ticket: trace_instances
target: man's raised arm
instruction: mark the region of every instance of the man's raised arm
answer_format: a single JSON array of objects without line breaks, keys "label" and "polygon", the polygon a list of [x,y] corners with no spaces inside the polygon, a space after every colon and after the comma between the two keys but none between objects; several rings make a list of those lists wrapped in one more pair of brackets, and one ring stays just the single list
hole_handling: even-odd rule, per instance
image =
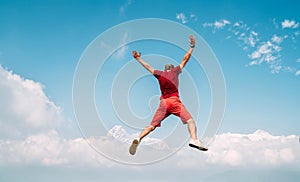
[{"label": "man's raised arm", "polygon": [[132,50],[132,54],[135,59],[146,69],[151,73],[154,74],[154,70],[147,62],[143,61],[140,57],[140,53],[138,53],[134,50],[133,52]]},{"label": "man's raised arm", "polygon": [[193,50],[195,46],[195,39],[192,34],[191,36],[190,34],[190,46],[189,50],[188,50],[179,66],[180,66],[180,67],[182,70],[190,58],[192,54]]}]

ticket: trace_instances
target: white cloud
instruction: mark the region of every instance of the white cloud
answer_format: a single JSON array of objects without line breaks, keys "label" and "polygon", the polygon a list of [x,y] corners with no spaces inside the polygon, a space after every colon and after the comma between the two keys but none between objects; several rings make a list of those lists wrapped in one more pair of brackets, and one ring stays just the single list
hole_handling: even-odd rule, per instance
[{"label": "white cloud", "polygon": [[179,13],[177,14],[176,15],[176,19],[182,21],[180,22],[184,24],[188,22],[187,19],[187,18],[184,13]]},{"label": "white cloud", "polygon": [[293,29],[298,28],[299,24],[300,23],[298,23],[293,20],[289,20],[285,19],[281,24],[282,25],[282,29],[288,28],[292,28]]},{"label": "white cloud", "polygon": [[192,13],[191,12],[190,17],[193,21],[197,21],[198,19],[196,15]]},{"label": "white cloud", "polygon": [[236,24],[235,22],[233,26],[235,27],[239,27],[240,25],[239,21],[238,23],[237,21]]},{"label": "white cloud", "polygon": [[251,31],[251,34],[255,36],[258,36],[258,33],[254,31]]},{"label": "white cloud", "polygon": [[287,67],[282,65],[281,57],[280,53],[282,49],[280,45],[286,37],[280,37],[276,35],[273,35],[270,41],[262,42],[256,48],[249,56],[251,60],[249,64],[247,65],[259,65],[263,63],[264,63],[268,64],[271,70],[271,73],[278,73],[283,70],[287,70]]},{"label": "white cloud", "polygon": [[208,151],[199,157],[196,157],[200,155],[196,153],[190,153],[181,151],[180,157],[177,157],[179,163],[183,164],[185,160],[187,163],[193,159],[193,164],[192,166],[196,167],[199,163],[204,163],[203,165],[213,164],[219,166],[235,166],[253,168],[287,165],[296,166],[300,166],[300,148],[296,145],[298,145],[298,137],[294,135],[286,136],[273,136],[266,132],[258,129],[255,133],[251,134],[234,134],[230,133],[222,134],[218,135],[210,146]]},{"label": "white cloud", "polygon": [[[111,53],[113,58],[118,59],[123,59],[128,51],[128,47],[126,43],[130,38],[129,39],[129,34],[128,32],[124,32],[124,33],[120,39],[120,40],[114,48],[110,43],[105,42],[101,42],[100,47],[101,45],[101,49],[104,49],[110,52]],[[113,52],[118,47],[120,48],[115,52]]]},{"label": "white cloud", "polygon": [[0,64],[0,88],[1,92],[0,97],[1,102],[0,105],[0,138],[12,138],[25,136],[28,134],[37,132],[44,131],[58,127],[61,123],[63,119],[62,113],[62,109],[51,102],[44,92],[43,87],[44,86],[39,83],[32,80],[25,79],[18,75],[6,70]]},{"label": "white cloud", "polygon": [[272,50],[273,44],[270,42],[268,41],[264,43],[258,48],[258,51],[262,54],[267,54],[272,52]]},{"label": "white cloud", "polygon": [[[84,139],[85,138],[66,139],[59,136],[59,135],[55,130],[51,130],[45,133],[31,135],[22,140],[0,140],[0,160],[2,164],[16,164],[23,165],[27,164],[51,166],[82,166],[105,167],[109,167],[113,165],[119,165],[119,164],[108,159],[109,158],[113,158],[114,160],[124,162],[127,158],[128,162],[140,161],[141,156],[137,155],[135,159],[131,158],[132,156],[128,153],[129,146],[132,140],[138,134],[129,135],[121,126],[115,126],[108,132],[106,136],[102,136],[92,137]],[[170,151],[165,142],[158,139],[146,137],[142,142],[141,147],[138,151],[141,154],[146,153],[150,158],[150,155],[163,151],[168,152]],[[147,157],[142,156],[147,162]]]},{"label": "white cloud", "polygon": [[276,18],[274,18],[273,21],[273,25],[275,25],[275,28],[278,29],[278,26],[279,28],[277,21],[276,23]]},{"label": "white cloud", "polygon": [[258,42],[258,39],[252,43],[251,42],[252,39],[248,40],[250,41],[250,45],[256,49],[250,54],[249,53],[249,57],[251,60],[248,65],[259,65],[263,63],[266,63],[269,67],[271,71],[271,73],[278,73],[282,71],[287,72],[293,72],[293,68],[292,68],[288,66],[284,66],[281,59],[281,53],[282,49],[281,45],[286,38],[288,38],[288,35],[280,36],[275,35],[273,35],[269,41],[262,42],[257,46],[255,46],[255,43]]},{"label": "white cloud", "polygon": [[[259,34],[255,31],[251,29],[248,25],[241,21],[237,21],[239,22],[236,22],[231,26],[228,27],[227,31],[231,33],[232,33],[233,36],[231,37],[235,37],[238,43],[243,49],[244,50],[249,50],[249,48],[252,48],[256,46],[256,45],[259,41]],[[226,26],[227,25],[231,24],[229,23],[227,22],[230,22],[227,20]]]},{"label": "white cloud", "polygon": [[252,47],[254,47],[256,43],[256,41],[254,37],[253,38],[252,33],[248,38],[247,40],[249,45]]},{"label": "white cloud", "polygon": [[251,61],[249,64],[251,66],[259,64],[256,62],[258,61]]},{"label": "white cloud", "polygon": [[[204,28],[212,28],[212,32],[214,33],[218,30],[224,29],[227,30],[224,28],[231,24],[231,22],[225,19],[221,19],[221,20],[216,21],[212,23],[204,23],[202,24]],[[237,32],[232,32],[236,35],[240,32],[235,31]],[[234,24],[233,27],[237,26],[235,27],[237,27],[240,25]],[[226,39],[232,38],[231,37],[231,36],[227,36]]]},{"label": "white cloud", "polygon": [[185,14],[181,12],[182,13],[177,13],[176,16],[176,20],[178,20],[183,24],[185,24],[189,22],[197,22],[198,20],[197,16],[193,13],[191,13],[188,15]]},{"label": "white cloud", "polygon": [[[225,39],[235,38],[236,42],[243,50],[248,52],[248,56],[250,60],[248,64],[246,64],[250,66],[255,65],[260,65],[265,62],[269,68],[271,73],[288,72],[295,72],[295,68],[288,65],[282,60],[282,45],[284,41],[288,38],[292,40],[295,45],[296,41],[296,36],[300,35],[298,30],[289,35],[285,34],[280,36],[275,34],[269,39],[265,40],[261,40],[263,36],[242,21],[238,21],[232,24],[231,24],[229,20],[224,20],[219,21],[215,21],[215,23],[203,23],[204,28],[213,28],[212,32],[214,33],[220,29],[224,29],[228,31],[231,35],[226,34]],[[299,24],[293,20],[286,20],[282,22],[282,28],[298,28]],[[275,19],[273,19],[273,25],[278,26]]]},{"label": "white cloud", "polygon": [[217,28],[221,28],[225,27],[225,26],[230,24],[230,21],[229,21],[225,19],[219,21],[216,21],[214,24],[214,26]]},{"label": "white cloud", "polygon": [[205,27],[211,27],[215,29],[221,29],[225,27],[226,25],[230,25],[231,23],[231,22],[225,19],[221,19],[223,20],[216,21],[213,23],[205,23],[204,22],[203,27],[207,28]]},{"label": "white cloud", "polygon": [[249,58],[256,61],[256,63],[260,64],[264,62],[269,62],[275,59],[275,58],[272,53],[273,49],[273,45],[272,43],[268,41],[259,46],[256,51],[252,52],[249,56]]},{"label": "white cloud", "polygon": [[125,11],[128,7],[129,6],[133,3],[133,0],[127,0],[119,9],[119,11],[121,14],[125,12]]},{"label": "white cloud", "polygon": [[[115,126],[110,130],[106,136],[85,139],[81,138],[73,139],[63,139],[54,131],[43,134],[29,136],[24,140],[0,140],[0,161],[4,164],[37,164],[55,166],[80,166],[109,167],[119,165],[101,155],[88,145],[86,141],[90,142],[93,145],[109,152],[109,154],[114,155],[116,160],[121,158],[133,161],[142,156],[145,158],[149,157],[153,154],[165,151],[169,153],[170,149],[164,141],[147,137],[139,147],[136,156],[130,156],[128,153],[128,148],[132,139],[137,134],[129,135],[121,126]],[[240,134],[226,133],[217,135],[214,141],[208,146],[209,150],[205,152],[198,151],[185,145],[177,153],[161,164],[175,166],[179,168],[187,168],[198,169],[208,166],[230,166],[252,168],[282,166],[287,165],[296,167],[300,165],[300,149],[298,146],[298,137],[294,135],[286,136],[274,136],[262,130],[259,130],[252,134]]]},{"label": "white cloud", "polygon": [[282,37],[276,36],[278,35],[273,35],[272,40],[271,38],[272,42],[274,42],[278,44],[282,43],[282,42],[284,38]]},{"label": "white cloud", "polygon": [[58,165],[66,166],[73,165],[86,165],[86,164],[95,166],[99,165],[103,161],[105,161],[105,159],[94,160],[96,156],[97,158],[97,153],[91,148],[89,146],[84,139],[80,138],[76,139],[71,139],[67,140],[60,137],[57,132],[52,130],[47,133],[28,136],[25,140],[0,140],[0,160],[2,164],[17,164],[21,165],[32,164],[38,164],[47,166]]},{"label": "white cloud", "polygon": [[[252,52],[251,56],[250,54],[250,59],[257,59],[261,57],[261,53],[258,51],[254,51],[256,52]],[[252,61],[254,64],[254,62],[257,63],[257,61]]]},{"label": "white cloud", "polygon": [[125,44],[129,38],[129,36],[128,32],[125,32],[123,35],[123,36],[119,44],[122,46],[115,52],[113,56],[118,59],[120,59],[124,58],[125,55],[128,51],[128,46],[126,45]]},{"label": "white cloud", "polygon": [[[239,31],[241,32],[238,38],[239,41],[240,39],[243,43],[244,49],[249,47],[250,46],[251,48],[255,47],[258,41],[259,41],[258,37],[258,33],[256,31],[250,30],[248,26],[245,24],[240,24],[243,25],[238,28],[240,28]],[[236,32],[236,30],[233,30],[233,32]]]},{"label": "white cloud", "polygon": [[300,74],[300,70],[297,70],[295,74],[297,76],[299,76]]}]

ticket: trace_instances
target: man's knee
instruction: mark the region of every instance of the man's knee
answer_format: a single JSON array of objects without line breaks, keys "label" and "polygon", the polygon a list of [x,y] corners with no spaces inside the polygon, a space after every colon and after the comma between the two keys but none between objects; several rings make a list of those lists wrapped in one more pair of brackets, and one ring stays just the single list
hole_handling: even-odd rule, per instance
[{"label": "man's knee", "polygon": [[187,120],[186,123],[188,124],[195,123],[193,119],[194,118],[191,118]]},{"label": "man's knee", "polygon": [[148,130],[153,131],[156,127],[152,125],[149,125],[147,128]]}]

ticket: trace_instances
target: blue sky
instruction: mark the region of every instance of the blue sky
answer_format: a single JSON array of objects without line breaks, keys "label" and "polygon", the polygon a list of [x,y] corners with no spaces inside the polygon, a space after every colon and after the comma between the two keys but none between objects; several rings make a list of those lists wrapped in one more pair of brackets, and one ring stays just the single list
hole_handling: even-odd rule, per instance
[{"label": "blue sky", "polygon": [[[298,60],[300,56],[297,50],[299,46],[298,36],[294,33],[299,32],[299,28],[282,28],[282,24],[285,20],[297,22],[297,2],[289,3],[278,1],[271,3],[264,1],[258,3],[242,2],[204,2],[192,1],[188,3],[177,2],[171,3],[166,1],[162,3],[142,1],[118,1],[114,3],[104,2],[82,2],[78,1],[72,2],[65,1],[61,3],[55,2],[43,2],[35,1],[27,2],[17,1],[13,2],[7,1],[1,1],[1,18],[2,26],[1,30],[0,61],[2,66],[17,73],[25,78],[31,79],[42,83],[48,96],[65,110],[68,116],[72,118],[72,101],[71,92],[73,75],[78,61],[83,51],[91,41],[108,28],[123,22],[139,18],[162,18],[182,22],[179,18],[181,14],[187,18],[183,24],[196,31],[209,43],[219,60],[223,70],[227,86],[227,110],[221,131],[252,132],[259,128],[267,130],[275,134],[290,134],[297,133],[299,129],[296,123],[298,119],[297,110],[299,99],[297,92],[299,88],[299,76],[295,76],[296,72],[300,69]],[[259,65],[248,66],[253,60],[248,56],[256,51],[260,45],[272,39],[274,35],[281,37],[287,36],[280,45],[280,60],[282,65],[294,69],[292,72],[282,70],[274,75],[269,65],[264,62]],[[242,33],[256,32],[258,35],[255,47],[243,50],[246,46],[244,42],[234,35],[234,31]],[[224,27],[216,28],[213,23],[225,21],[230,21]],[[232,29],[237,21],[246,27],[235,30]],[[208,10],[202,7],[212,7]],[[283,7],[278,5],[282,3]]]},{"label": "blue sky", "polygon": [[[8,1],[0,0],[0,62],[2,79],[0,97],[6,102],[1,102],[1,116],[0,120],[2,128],[1,141],[10,140],[25,141],[33,139],[27,137],[36,135],[45,139],[49,136],[63,136],[69,139],[81,137],[73,112],[72,95],[73,77],[80,58],[90,43],[106,30],[121,23],[142,18],[156,18],[174,21],[198,33],[213,50],[221,66],[226,83],[226,110],[219,133],[239,133],[238,137],[255,133],[276,140],[273,136],[299,136],[300,70],[300,17],[299,13],[300,3],[295,0],[287,1],[279,0],[272,2],[266,0],[260,1],[160,1],[119,0],[115,1]],[[95,87],[97,92],[95,96],[99,112],[104,107],[103,103],[109,105],[109,109],[105,109],[105,120],[113,120],[111,126],[119,124],[117,116],[113,112],[110,94],[111,82],[118,71],[132,60],[131,50],[136,49],[147,55],[156,54],[169,57],[172,61],[179,62],[185,51],[161,42],[143,40],[126,45],[107,60],[103,71],[99,73]],[[152,116],[151,107],[155,109],[156,99],[148,105],[148,100],[160,93],[154,79],[148,76],[135,84],[129,96],[132,109],[146,119]],[[210,103],[209,84],[202,69],[195,65],[193,57],[186,67],[185,77],[189,75],[196,80],[198,93],[200,100],[200,120],[199,134],[203,133],[209,113]],[[289,164],[290,158],[276,161],[277,167],[289,169],[299,165],[299,156],[295,155],[295,163]],[[240,162],[238,156],[235,163],[220,160],[223,166],[216,167],[221,174],[228,164],[230,172],[236,170],[235,164],[243,164],[243,155]],[[166,122],[166,127],[152,137],[165,137],[174,126]],[[181,87],[182,94],[187,106],[194,107],[186,88]],[[151,60],[145,60],[154,64],[156,69],[162,69],[159,64]],[[276,146],[274,151],[290,152],[282,148]],[[14,166],[16,164],[8,160],[2,163]],[[267,156],[278,156],[268,151],[264,151]],[[0,178],[10,179],[0,172]],[[133,131],[127,130],[129,139]],[[33,161],[23,165],[36,165]],[[248,169],[240,173],[244,177]],[[142,75],[148,73],[141,68]],[[10,174],[14,167],[7,169]],[[163,31],[156,27],[152,27],[157,31]],[[172,164],[172,160],[163,165]],[[54,171],[60,168],[54,165]],[[214,177],[205,176],[214,181]],[[22,171],[22,164],[17,169]],[[203,45],[197,45],[195,49],[199,48]],[[136,71],[131,68],[128,72]],[[263,132],[270,132],[270,136]],[[245,147],[237,152],[244,151]],[[182,80],[186,80],[183,74]],[[124,170],[118,166],[118,170]],[[110,167],[102,167],[106,170]],[[136,169],[130,169],[131,173]]]}]

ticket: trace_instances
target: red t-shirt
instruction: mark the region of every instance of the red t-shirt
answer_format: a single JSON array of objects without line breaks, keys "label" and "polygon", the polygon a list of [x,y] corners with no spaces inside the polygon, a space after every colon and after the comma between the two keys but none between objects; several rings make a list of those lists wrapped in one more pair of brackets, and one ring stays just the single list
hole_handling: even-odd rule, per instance
[{"label": "red t-shirt", "polygon": [[166,71],[154,70],[154,76],[158,79],[160,87],[161,93],[161,99],[164,99],[170,97],[175,96],[179,97],[178,91],[178,87],[179,83],[178,77],[181,72],[181,69],[179,65],[169,71]]}]

